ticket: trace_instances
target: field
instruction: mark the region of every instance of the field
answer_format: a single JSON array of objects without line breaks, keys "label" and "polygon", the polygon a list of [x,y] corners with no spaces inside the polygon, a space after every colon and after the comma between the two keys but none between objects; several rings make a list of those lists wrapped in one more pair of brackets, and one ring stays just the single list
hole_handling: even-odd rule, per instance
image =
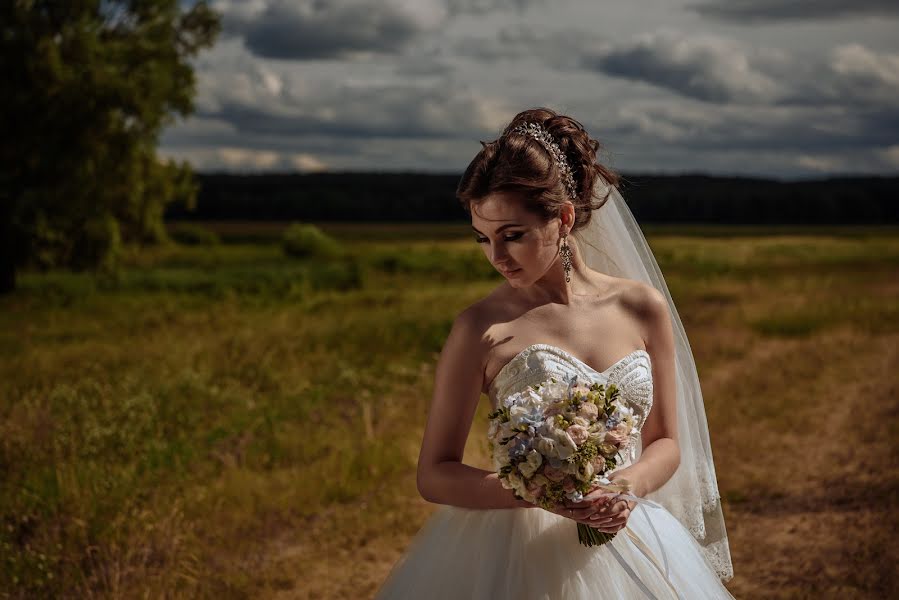
[{"label": "field", "polygon": [[[127,255],[119,275],[24,272],[17,293],[0,299],[0,598],[75,597],[368,598],[435,507],[421,500],[415,489],[415,462],[430,399],[434,362],[455,315],[501,282],[464,226],[325,224],[321,227],[340,241],[344,254],[331,259],[286,257],[277,243],[280,225],[208,223],[224,243],[173,244]],[[736,575],[727,586],[737,598],[884,598],[897,587],[899,483],[899,230],[892,228],[669,227],[646,229],[687,331],[699,368]],[[466,451],[466,462],[484,467],[486,398],[482,398]]]}]

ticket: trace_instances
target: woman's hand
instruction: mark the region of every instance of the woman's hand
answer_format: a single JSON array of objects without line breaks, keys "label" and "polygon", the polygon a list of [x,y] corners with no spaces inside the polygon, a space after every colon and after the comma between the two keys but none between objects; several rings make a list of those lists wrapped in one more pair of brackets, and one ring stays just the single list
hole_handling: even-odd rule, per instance
[{"label": "woman's hand", "polygon": [[[625,527],[629,518],[637,503],[633,501],[622,499],[617,499],[617,494],[606,493],[610,498],[607,510],[602,513],[596,513],[590,518],[592,522],[590,525],[606,533],[616,533]],[[608,478],[612,483],[616,483],[616,479],[625,479],[631,489],[640,489],[639,485],[631,479],[627,478],[624,472],[614,473]]]},{"label": "woman's hand", "polygon": [[604,513],[597,513],[588,518],[590,526],[596,528],[600,531],[607,533],[616,533],[625,527],[632,512],[636,506],[635,502],[622,499],[613,502]]},{"label": "woman's hand", "polygon": [[588,526],[599,527],[597,519],[607,517],[609,510],[608,503],[615,498],[616,494],[605,491],[598,487],[594,487],[580,502],[565,501],[563,505],[555,507],[550,511]]},{"label": "woman's hand", "polygon": [[[562,511],[558,513],[606,533],[616,533],[625,527],[632,512],[636,506],[636,502],[618,498],[618,493],[605,491],[600,487],[595,487],[578,503],[566,501]],[[609,479],[613,484],[619,479],[625,479],[631,489],[640,488],[639,484],[626,477],[627,473],[621,472],[612,474]],[[571,512],[565,514],[566,509]]]}]

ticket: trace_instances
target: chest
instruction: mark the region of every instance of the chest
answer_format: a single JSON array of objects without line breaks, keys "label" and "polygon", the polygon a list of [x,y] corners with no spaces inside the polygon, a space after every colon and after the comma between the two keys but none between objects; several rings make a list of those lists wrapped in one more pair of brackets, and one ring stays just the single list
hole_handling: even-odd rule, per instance
[{"label": "chest", "polygon": [[556,309],[543,307],[506,316],[488,330],[488,338],[494,342],[485,362],[484,375],[485,383],[493,380],[502,368],[518,356],[527,348],[536,344],[548,344],[565,350],[591,367],[599,371],[634,349],[644,346],[638,323],[623,309],[616,307],[581,306],[572,308]]}]

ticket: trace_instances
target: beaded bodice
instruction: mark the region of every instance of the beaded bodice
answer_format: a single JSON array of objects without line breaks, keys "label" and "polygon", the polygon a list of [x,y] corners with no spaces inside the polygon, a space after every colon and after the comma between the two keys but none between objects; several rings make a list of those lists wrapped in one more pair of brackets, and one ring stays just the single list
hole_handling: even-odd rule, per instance
[{"label": "beaded bodice", "polygon": [[[552,345],[538,343],[526,347],[502,367],[488,387],[488,396],[494,409],[499,405],[500,399],[552,377],[567,379],[574,374],[589,381],[607,384],[613,383],[620,389],[620,397],[633,411],[636,418],[633,436],[638,437],[652,406],[653,398],[652,374],[649,354],[641,348],[626,355],[601,372],[597,371],[567,351]],[[632,461],[637,456],[631,455]]]}]

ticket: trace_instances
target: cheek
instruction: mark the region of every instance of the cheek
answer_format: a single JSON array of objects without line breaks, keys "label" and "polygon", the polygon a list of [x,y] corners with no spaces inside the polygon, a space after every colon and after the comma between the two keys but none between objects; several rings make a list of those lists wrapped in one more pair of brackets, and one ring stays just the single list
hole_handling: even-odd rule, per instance
[{"label": "cheek", "polygon": [[512,254],[516,261],[520,266],[532,271],[543,271],[549,268],[553,261],[556,253],[554,248],[550,245],[540,242],[524,245],[517,249]]}]

